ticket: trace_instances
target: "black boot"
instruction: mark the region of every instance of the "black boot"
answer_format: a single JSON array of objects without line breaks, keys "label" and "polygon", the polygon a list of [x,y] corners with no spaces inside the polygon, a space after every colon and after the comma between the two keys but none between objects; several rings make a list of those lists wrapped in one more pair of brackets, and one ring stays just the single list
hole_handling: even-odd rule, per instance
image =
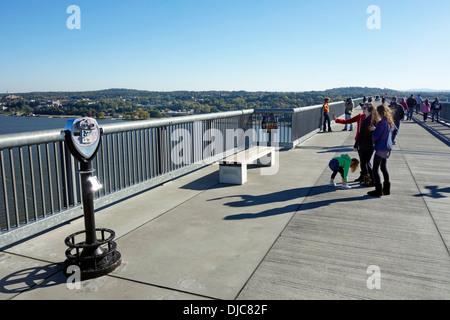
[{"label": "black boot", "polygon": [[384,182],[383,185],[383,195],[390,195],[390,182]]},{"label": "black boot", "polygon": [[375,184],[375,190],[373,191],[371,191],[367,193],[369,196],[376,197],[381,197],[382,195],[382,185],[380,184]]}]

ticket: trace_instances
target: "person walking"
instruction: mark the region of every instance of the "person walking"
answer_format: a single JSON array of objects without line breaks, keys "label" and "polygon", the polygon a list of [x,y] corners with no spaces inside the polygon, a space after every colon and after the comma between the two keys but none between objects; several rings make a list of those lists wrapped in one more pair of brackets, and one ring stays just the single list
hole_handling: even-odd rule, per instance
[{"label": "person walking", "polygon": [[421,108],[423,100],[421,96],[420,97],[420,93],[416,99],[417,104],[416,105],[416,114],[420,113],[419,112],[420,107]]},{"label": "person walking", "polygon": [[[400,101],[400,105],[403,107],[404,113],[405,116],[408,112],[408,107],[407,102],[405,97],[403,97],[401,103]],[[400,119],[403,121],[404,119],[405,118]]]},{"label": "person walking", "polygon": [[434,122],[436,116],[436,121],[439,122],[440,112],[441,108],[442,110],[441,104],[438,97],[437,96],[431,105],[432,115],[432,122]]},{"label": "person walking", "polygon": [[388,107],[392,110],[393,118],[395,126],[394,130],[392,134],[392,142],[395,146],[395,140],[400,128],[400,122],[404,117],[404,110],[402,105],[398,104],[397,99],[398,98],[394,96],[392,99],[391,103]]},{"label": "person walking", "polygon": [[[345,120],[351,119],[354,106],[354,103],[351,98],[348,98],[345,103]],[[353,131],[353,123],[350,123],[350,127],[349,131]],[[347,124],[345,124],[343,131],[347,131]]]},{"label": "person walking", "polygon": [[414,99],[414,95],[412,93],[411,95],[407,100],[408,111],[407,114],[407,120],[413,121],[412,120],[412,116],[417,103],[416,99]]},{"label": "person walking", "polygon": [[371,159],[374,151],[373,145],[373,141],[372,137],[378,121],[379,121],[378,114],[375,107],[370,103],[368,103],[363,106],[364,119],[362,121],[360,131],[355,142],[355,146],[358,150],[359,155],[360,159],[360,164],[361,172],[363,176],[362,184],[365,186],[374,186],[374,177],[371,163]]},{"label": "person walking", "polygon": [[423,117],[424,122],[426,122],[428,115],[431,109],[431,106],[429,102],[429,99],[425,99],[425,100],[422,105],[422,109]]},{"label": "person walking", "polygon": [[[380,119],[377,124],[372,136],[375,153],[373,164],[373,173],[375,185],[375,190],[366,193],[370,196],[377,197],[390,194],[390,187],[391,187],[389,174],[387,168],[387,160],[390,156],[392,148],[392,136],[395,125],[391,112],[388,107],[384,105],[377,106],[377,112]],[[384,178],[383,187],[381,184],[381,178],[379,174],[379,169],[381,169]]]},{"label": "person walking", "polygon": [[326,124],[328,124],[328,132],[331,132],[331,122],[329,114],[329,104],[330,100],[329,98],[325,98],[324,101],[323,108],[322,106],[324,118],[323,121],[323,132],[327,131],[326,130]]}]

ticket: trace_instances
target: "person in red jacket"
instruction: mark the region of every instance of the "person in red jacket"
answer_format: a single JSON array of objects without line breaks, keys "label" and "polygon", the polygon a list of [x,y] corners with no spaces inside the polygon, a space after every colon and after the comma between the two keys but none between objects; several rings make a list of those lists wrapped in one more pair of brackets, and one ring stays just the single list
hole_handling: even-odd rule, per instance
[{"label": "person in red jacket", "polygon": [[[351,118],[346,120],[337,118],[333,115],[333,120],[337,123],[344,124],[357,123],[357,128],[356,132],[355,141],[357,140],[361,125],[362,122],[366,117],[364,113],[361,113]],[[360,182],[364,182],[364,175],[362,171],[361,170],[359,178],[354,181]],[[367,103],[363,105],[372,105],[372,103]],[[356,152],[357,147],[355,144],[354,148]],[[361,156],[358,149],[358,153],[361,160]]]}]

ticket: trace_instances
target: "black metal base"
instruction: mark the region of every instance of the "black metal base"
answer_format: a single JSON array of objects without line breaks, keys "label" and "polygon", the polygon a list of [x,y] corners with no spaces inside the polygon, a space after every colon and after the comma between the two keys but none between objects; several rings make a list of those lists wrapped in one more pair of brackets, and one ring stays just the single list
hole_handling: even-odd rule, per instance
[{"label": "black metal base", "polygon": [[[66,271],[71,266],[77,266],[80,268],[81,276],[81,280],[87,280],[105,275],[116,269],[121,263],[121,255],[117,250],[117,245],[113,240],[115,236],[115,231],[108,229],[96,229],[96,232],[101,232],[101,240],[97,240],[94,244],[88,244],[85,242],[76,243],[74,238],[85,233],[85,231],[81,231],[71,235],[64,240],[68,248],[65,253],[67,258],[63,265],[64,274],[68,277],[73,274]],[[105,239],[105,233],[110,235]]]}]

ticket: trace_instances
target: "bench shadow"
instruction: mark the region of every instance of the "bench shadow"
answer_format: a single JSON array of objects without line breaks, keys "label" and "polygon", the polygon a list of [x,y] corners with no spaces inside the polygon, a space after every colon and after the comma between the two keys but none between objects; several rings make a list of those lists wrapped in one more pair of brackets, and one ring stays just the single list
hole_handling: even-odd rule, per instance
[{"label": "bench shadow", "polygon": [[212,187],[214,187],[218,184],[219,178],[219,174],[218,170],[205,175],[198,179],[190,182],[180,187],[181,189],[202,191],[209,189]]}]

